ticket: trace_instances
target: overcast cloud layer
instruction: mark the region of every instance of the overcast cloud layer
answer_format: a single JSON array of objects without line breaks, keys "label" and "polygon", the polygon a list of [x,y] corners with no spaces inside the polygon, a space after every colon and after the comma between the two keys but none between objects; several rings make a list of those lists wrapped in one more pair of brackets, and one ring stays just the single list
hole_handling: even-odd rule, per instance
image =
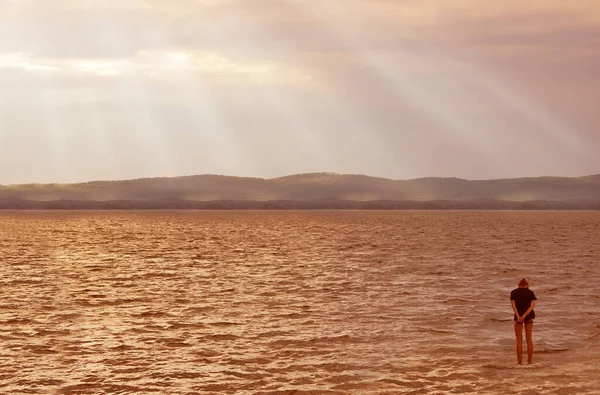
[{"label": "overcast cloud layer", "polygon": [[546,175],[575,176],[600,173],[600,5],[597,0],[542,0],[514,1],[470,0],[91,0],[0,0],[0,184],[35,182],[63,182],[211,173],[265,177],[319,171],[368,174],[401,179],[429,176],[453,176],[475,179]]}]

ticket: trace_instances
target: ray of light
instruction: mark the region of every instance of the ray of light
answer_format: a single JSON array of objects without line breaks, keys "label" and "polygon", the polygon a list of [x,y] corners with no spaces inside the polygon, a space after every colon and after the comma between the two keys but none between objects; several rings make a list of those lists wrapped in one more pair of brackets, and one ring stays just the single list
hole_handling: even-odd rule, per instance
[{"label": "ray of light", "polygon": [[[45,78],[37,80],[43,82],[39,88],[40,94],[38,97],[41,112],[40,119],[42,127],[45,132],[46,142],[50,150],[53,163],[47,164],[58,173],[57,180],[61,180],[69,171],[70,157],[70,153],[68,149],[69,135],[69,129],[64,120],[57,111],[57,107],[61,101],[57,92],[61,88],[61,84],[56,80],[52,78]],[[40,36],[40,31],[36,33]]]},{"label": "ray of light", "polygon": [[[329,128],[344,132],[344,137],[340,138],[339,133],[335,133],[332,139],[330,131],[326,133],[317,130],[309,120],[310,116],[306,112],[306,105],[301,103],[297,93],[289,92],[280,92],[276,89],[256,89],[255,95],[260,98],[277,117],[282,120],[285,130],[277,133],[285,133],[291,136],[296,143],[295,150],[304,152],[307,161],[306,166],[314,166],[315,171],[325,169],[335,170],[340,169],[347,156],[381,152],[386,150],[385,143],[382,139],[370,138],[374,131],[362,112],[345,105],[343,98],[337,97],[327,92],[317,91],[312,92],[311,105],[320,105],[325,111],[329,110]],[[244,30],[245,46],[252,47],[254,42],[260,42],[262,38],[266,37],[271,33],[258,23],[247,20],[240,20],[240,26],[250,27]],[[356,173],[364,170],[366,164],[357,157],[356,166]],[[300,58],[294,61],[301,63]],[[316,85],[323,81],[315,81]],[[333,150],[327,147],[337,147]]]},{"label": "ray of light", "polygon": [[590,146],[586,145],[577,133],[573,133],[573,129],[567,125],[563,120],[545,110],[531,100],[526,100],[510,82],[505,80],[501,82],[496,78],[480,69],[475,69],[470,65],[462,63],[455,63],[455,66],[459,68],[474,81],[486,91],[490,93],[508,107],[516,111],[522,116],[535,125],[546,134],[560,142],[562,146],[569,149],[576,154],[583,154],[589,157],[592,154]]},{"label": "ray of light", "polygon": [[[253,108],[261,102],[271,114],[264,117],[285,129],[270,133],[288,133],[300,149],[320,160],[319,165],[336,167],[339,160],[327,155],[326,148],[337,144],[331,138],[317,132],[309,119],[305,97],[297,90],[274,87],[267,78],[279,74],[289,82],[298,77],[293,69],[279,69],[268,62],[239,62],[221,53],[204,54],[175,46],[176,39],[166,30],[161,40],[154,40],[159,47],[173,49],[157,51],[149,50],[110,60],[94,59],[41,59],[29,54],[13,54],[0,60],[0,67],[58,76],[56,82],[44,77],[47,85],[39,99],[47,139],[58,170],[67,174],[73,154],[74,133],[86,133],[88,141],[108,158],[114,147],[109,142],[110,115],[119,120],[117,128],[134,136],[134,140],[147,143],[150,154],[163,170],[164,175],[178,174],[180,158],[175,146],[184,141],[211,146],[201,151],[234,173],[250,161],[250,151],[243,144],[250,139],[236,131],[220,103],[219,91],[228,78],[235,79],[241,75],[252,81]],[[496,149],[497,136],[485,132],[488,120],[498,124],[501,116],[475,98],[479,94],[502,104],[499,113],[514,112],[532,125],[532,131],[523,131],[530,140],[539,136],[550,137],[571,151],[592,158],[594,154],[563,120],[531,101],[514,87],[477,65],[439,48],[417,50],[408,46],[388,53],[376,50],[365,50],[372,42],[369,33],[370,16],[359,2],[325,1],[317,9],[302,0],[283,0],[295,12],[317,22],[319,32],[345,50],[345,56],[380,86],[390,86],[399,101],[410,102],[441,130],[466,142],[468,146],[487,155],[492,167],[504,162],[507,157]],[[331,126],[346,132],[346,146],[359,147],[368,152],[393,154],[394,150],[373,127],[377,122],[370,108],[360,108],[353,100],[343,96],[344,92],[332,85],[330,91],[312,93],[313,98],[331,111]],[[57,93],[59,74],[73,78],[95,76],[78,87],[66,89],[78,104],[85,102],[87,121],[82,127],[77,116],[59,107],[61,100]],[[244,14],[224,33],[232,39],[243,33],[245,46],[252,52],[256,44],[272,32]],[[435,62],[438,70],[446,68],[443,75],[436,75],[426,82],[423,75],[397,72],[400,59],[422,63]],[[108,35],[101,44],[125,51],[128,38]],[[107,32],[114,28],[111,21],[95,19],[87,28]],[[345,24],[328,27],[327,15],[344,14]],[[305,70],[311,70],[305,55],[296,53],[294,60]],[[95,91],[120,98],[112,102],[102,97],[91,98]],[[182,125],[193,132],[178,130],[173,125]],[[164,104],[170,111],[155,111]],[[215,75],[223,76],[223,81],[212,80]],[[482,113],[467,116],[469,110]],[[179,118],[174,121],[167,119],[174,114]],[[265,77],[264,86],[256,82]]]},{"label": "ray of light", "polygon": [[[245,152],[240,145],[238,140],[234,138],[224,115],[217,106],[215,98],[210,89],[210,83],[203,81],[199,75],[199,71],[194,62],[193,54],[181,49],[176,49],[166,54],[169,65],[179,70],[179,76],[172,81],[175,87],[175,105],[183,107],[186,129],[193,129],[174,132],[194,144],[199,144],[198,150],[204,155],[210,156],[212,163],[218,163],[217,167],[227,169],[228,174],[236,174],[236,169],[242,169],[245,162]],[[173,37],[166,36],[165,41],[175,41]],[[198,169],[197,173],[211,173],[203,169]]]},{"label": "ray of light", "polygon": [[[145,87],[133,73],[123,73],[132,69],[131,61],[118,59],[105,61],[92,59],[76,61],[73,66],[76,71],[94,74],[97,78],[91,79],[92,89],[86,89],[85,93],[90,94],[94,91],[98,92],[96,84],[111,97],[117,98],[112,100],[103,97],[87,98],[89,115],[88,120],[89,132],[95,131],[96,143],[105,150],[101,155],[110,158],[105,167],[117,166],[126,171],[131,167],[129,161],[133,158],[141,159],[151,157],[159,169],[159,175],[173,175],[173,162],[175,157],[163,131],[159,128],[158,115],[147,106],[154,92]],[[107,45],[124,53],[128,45],[129,37],[115,37],[111,35],[103,35],[103,45]],[[125,141],[129,150],[125,157],[117,157],[109,152],[117,152],[113,144],[120,144],[125,136],[130,134],[134,135],[134,141]],[[94,18],[88,29],[98,31],[110,31],[115,29],[110,20],[102,20]],[[142,169],[130,171],[130,177],[138,177],[146,175]],[[114,125],[117,130],[108,130],[111,125],[107,121],[111,118],[119,122]],[[116,133],[124,136],[118,136],[116,141],[108,137]]]},{"label": "ray of light", "polygon": [[[296,12],[309,15],[321,25],[323,34],[329,35],[344,49],[347,54],[360,54],[354,60],[371,71],[371,77],[375,79],[383,86],[392,86],[399,99],[409,101],[418,108],[430,115],[429,120],[439,125],[440,129],[462,139],[478,150],[484,152],[488,158],[494,158],[493,166],[497,166],[503,161],[494,148],[494,142],[482,135],[480,127],[471,119],[463,119],[455,107],[456,103],[441,100],[436,96],[438,92],[424,87],[420,82],[398,72],[395,62],[390,59],[388,55],[375,51],[365,51],[366,44],[363,37],[367,37],[364,27],[367,21],[365,15],[350,5],[336,2],[324,2],[318,12],[300,0],[286,0],[295,7]],[[347,26],[343,29],[327,29],[327,20],[323,17],[327,14],[342,14],[351,20],[351,26]],[[396,54],[407,59],[429,60],[443,65],[444,59],[431,54],[417,53],[408,49],[398,50]],[[451,91],[446,93],[458,94],[458,91]],[[349,33],[353,29],[357,33]]]},{"label": "ray of light", "polygon": [[[256,98],[255,103],[264,103],[268,110],[269,118],[281,120],[281,125],[276,121],[272,126],[278,129],[266,132],[271,135],[266,141],[276,140],[278,135],[285,134],[291,136],[294,142],[294,150],[301,153],[306,159],[308,167],[315,166],[315,170],[320,166],[328,167],[333,164],[322,161],[327,155],[322,137],[318,135],[308,120],[308,114],[304,113],[304,109],[296,95],[299,94],[298,90],[287,92],[259,82],[255,84],[252,96]],[[252,48],[254,42],[258,42],[270,34],[268,30],[254,21],[246,19],[238,19],[238,26],[244,26],[245,47]],[[255,158],[254,162],[259,162],[260,158]],[[305,87],[299,87],[301,91]]]},{"label": "ray of light", "polygon": [[[578,138],[576,133],[555,116],[529,100],[527,100],[505,81],[500,81],[471,64],[438,50],[436,54],[431,50],[420,54],[403,51],[404,56],[424,56],[439,65],[445,65],[446,78],[450,79],[456,77],[458,82],[462,81],[500,102],[506,107],[518,112],[524,119],[528,119],[536,129],[542,131],[557,140],[576,153],[584,153],[587,157],[591,157],[589,148]],[[465,112],[458,111],[455,104],[440,100],[433,89],[429,89],[400,75],[394,67],[394,62],[390,62],[386,55],[376,52],[367,55],[363,52],[362,62],[369,66],[385,82],[391,83],[399,94],[406,97],[428,111],[439,125],[483,151],[490,159],[494,159],[496,163],[500,163],[505,159],[500,151],[496,149],[493,139],[485,135],[486,125],[472,117],[468,119],[462,118]],[[342,13],[352,19],[357,34],[348,33],[352,29],[338,29],[334,32],[329,31],[340,42],[355,52],[366,35],[364,29],[359,28],[367,23],[366,16],[350,4],[342,5],[336,2],[323,3],[318,13],[307,7],[302,8],[304,3],[298,0],[289,0],[301,12],[312,13],[315,18],[320,18],[323,26],[326,22],[322,16],[325,11],[333,13]],[[447,92],[453,95],[465,97],[467,92],[460,92],[460,86],[456,85],[453,91]],[[534,137],[530,132],[523,130],[530,138]],[[489,116],[498,117],[497,113]]]}]

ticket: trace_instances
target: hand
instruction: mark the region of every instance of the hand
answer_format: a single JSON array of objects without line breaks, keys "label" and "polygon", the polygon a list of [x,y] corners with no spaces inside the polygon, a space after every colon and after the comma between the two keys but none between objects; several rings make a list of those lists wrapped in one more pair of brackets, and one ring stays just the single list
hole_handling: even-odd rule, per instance
[{"label": "hand", "polygon": [[517,323],[523,323],[524,321],[524,317],[518,316],[517,317]]}]

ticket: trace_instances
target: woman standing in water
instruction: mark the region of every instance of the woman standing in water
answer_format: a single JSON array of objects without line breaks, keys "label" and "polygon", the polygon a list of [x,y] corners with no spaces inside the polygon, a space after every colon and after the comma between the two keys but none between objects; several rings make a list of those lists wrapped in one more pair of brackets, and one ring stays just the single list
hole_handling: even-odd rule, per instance
[{"label": "woman standing in water", "polygon": [[510,297],[511,302],[514,313],[514,326],[516,338],[516,346],[518,363],[522,365],[522,358],[523,348],[522,337],[523,325],[525,328],[527,345],[528,363],[532,364],[533,350],[532,332],[533,326],[533,320],[535,317],[534,307],[537,299],[533,291],[530,291],[528,281],[524,278],[519,281],[518,287],[511,292]]}]

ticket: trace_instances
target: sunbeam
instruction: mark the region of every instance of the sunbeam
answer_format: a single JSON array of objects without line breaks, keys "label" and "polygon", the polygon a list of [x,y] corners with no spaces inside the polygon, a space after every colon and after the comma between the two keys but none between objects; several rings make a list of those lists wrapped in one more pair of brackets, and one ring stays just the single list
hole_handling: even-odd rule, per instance
[{"label": "sunbeam", "polygon": [[0,4],[0,113],[2,119],[0,165],[11,168],[14,163],[31,163],[26,169],[2,176],[0,182],[57,181],[128,178],[208,173],[270,177],[306,172],[364,173],[394,178],[429,176],[454,176],[466,178],[508,177],[540,174],[573,175],[596,173],[598,164],[595,153],[600,145],[594,103],[598,102],[600,58],[591,49],[600,30],[600,23],[590,17],[599,7],[586,0],[572,6],[557,0],[534,1],[508,9],[488,0],[482,2],[427,0],[420,2],[392,2],[385,0],[325,0],[318,7],[301,0],[156,1],[138,0],[129,2],[60,0],[45,2],[3,0]]},{"label": "sunbeam", "polygon": [[[279,148],[288,151],[288,155],[298,154],[306,159],[307,164],[306,171],[314,171],[335,167],[325,151],[326,144],[322,141],[321,136],[312,129],[309,120],[309,116],[306,112],[307,103],[302,101],[298,96],[303,95],[308,91],[312,94],[313,105],[321,103],[323,99],[318,89],[313,86],[312,75],[301,78],[305,81],[293,89],[287,91],[279,84],[273,86],[267,81],[259,80],[250,85],[255,88],[251,96],[242,101],[241,106],[250,110],[257,107],[255,103],[261,103],[268,111],[261,123],[269,130],[253,130],[252,124],[248,126],[250,130],[263,138],[258,139],[239,136],[240,141],[245,141],[246,146],[264,145],[268,147],[268,157],[277,156],[271,149],[277,149],[278,144],[271,144],[278,141],[286,140],[288,135],[292,140],[289,146]],[[245,52],[251,52],[253,43],[259,42],[271,33],[258,23],[243,16],[236,18],[235,26],[245,26],[244,35],[245,39],[244,47],[250,49]],[[295,59],[297,67],[303,67],[305,73],[310,73],[310,70],[306,70],[300,59]],[[253,157],[252,162],[261,163],[261,158]],[[237,56],[245,56],[242,52]]]},{"label": "sunbeam", "polygon": [[[389,85],[394,87],[398,99],[412,102],[418,111],[423,111],[430,115],[431,119],[458,138],[462,138],[491,154],[493,153],[492,142],[482,133],[479,125],[472,125],[473,120],[463,118],[463,114],[455,107],[456,101],[441,101],[438,96],[444,93],[452,98],[460,87],[455,87],[446,92],[440,92],[433,81],[434,85],[425,86],[422,81],[413,81],[411,76],[402,75],[398,70],[397,57],[416,63],[435,63],[444,67],[446,60],[426,48],[420,53],[406,49],[396,49],[394,53],[383,53],[379,51],[369,51],[359,50],[366,46],[363,40],[369,33],[362,27],[370,23],[359,10],[341,3],[334,2],[324,3],[324,9],[318,12],[306,6],[301,0],[288,0],[294,4],[299,12],[305,12],[309,13],[324,26],[328,25],[321,15],[325,13],[329,15],[343,13],[347,18],[348,24],[340,29],[323,29],[323,34],[330,34],[349,53],[357,54],[355,60],[360,63],[365,65],[370,72],[370,76],[384,86]],[[453,82],[453,75],[442,76],[442,82]]]}]

